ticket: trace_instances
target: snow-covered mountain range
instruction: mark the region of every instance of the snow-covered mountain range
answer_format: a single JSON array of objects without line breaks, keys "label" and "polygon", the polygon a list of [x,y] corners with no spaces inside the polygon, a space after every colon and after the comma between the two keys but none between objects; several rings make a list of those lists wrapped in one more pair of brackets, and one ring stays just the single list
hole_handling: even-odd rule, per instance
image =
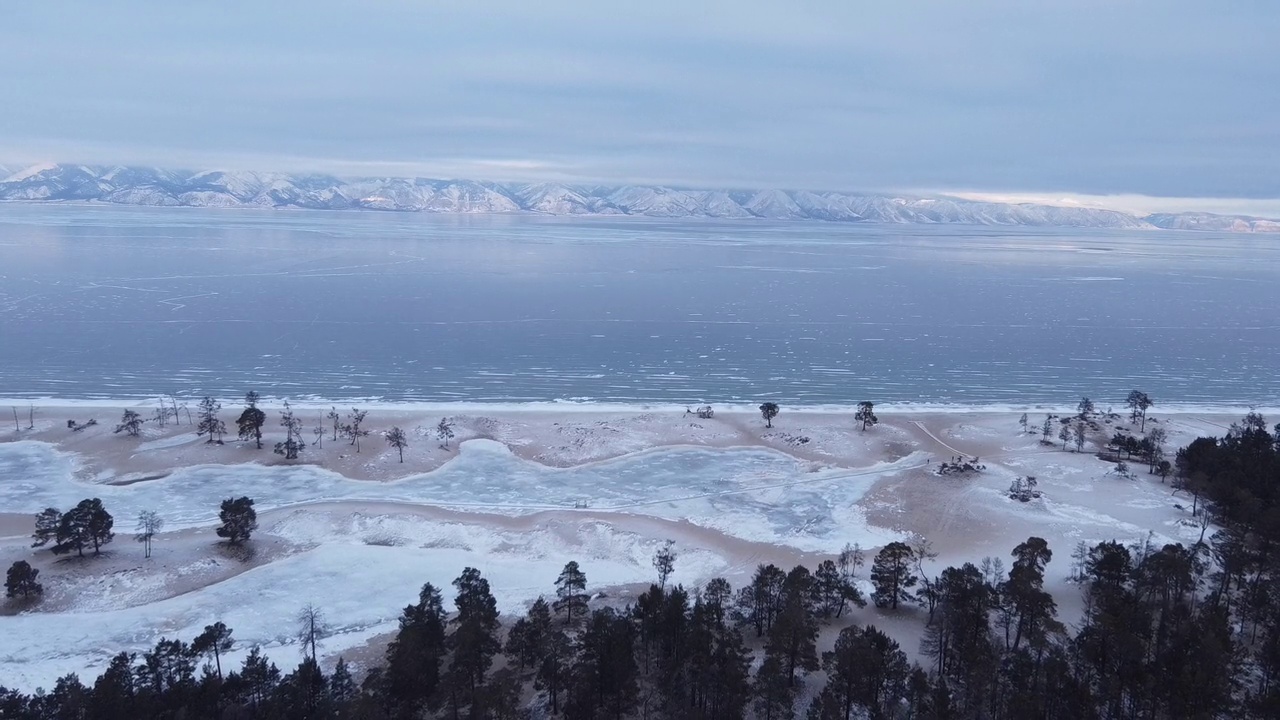
[{"label": "snow-covered mountain range", "polygon": [[1280,220],[1198,213],[1164,213],[1141,216],[1108,209],[973,201],[943,196],[930,197],[781,190],[695,190],[643,185],[601,186],[543,183],[504,183],[414,178],[340,178],[324,175],[212,171],[192,172],[136,167],[49,164],[23,168],[0,167],[0,202],[89,202],[152,206],[286,208],[457,213],[534,213],[560,215],[631,215],[657,217],[804,219],[858,222],[1084,227],[1128,229],[1158,228],[1239,232],[1280,232]]}]

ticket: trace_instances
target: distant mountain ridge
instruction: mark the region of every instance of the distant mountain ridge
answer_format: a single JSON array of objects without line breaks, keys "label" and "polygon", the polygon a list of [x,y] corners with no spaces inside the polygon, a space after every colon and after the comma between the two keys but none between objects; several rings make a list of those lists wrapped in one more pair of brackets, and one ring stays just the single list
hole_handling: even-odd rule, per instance
[{"label": "distant mountain ridge", "polygon": [[882,223],[1197,230],[1228,232],[1280,232],[1280,220],[1202,213],[1162,213],[1140,216],[1109,209],[973,201],[944,196],[922,197],[834,192],[767,190],[695,190],[646,185],[584,185],[549,183],[510,183],[394,177],[342,179],[335,176],[212,170],[193,172],[141,167],[47,164],[20,169],[0,166],[0,202],[96,202],[135,206],[285,208],[451,213],[534,213],[556,215],[625,215],[672,218],[752,218]]}]

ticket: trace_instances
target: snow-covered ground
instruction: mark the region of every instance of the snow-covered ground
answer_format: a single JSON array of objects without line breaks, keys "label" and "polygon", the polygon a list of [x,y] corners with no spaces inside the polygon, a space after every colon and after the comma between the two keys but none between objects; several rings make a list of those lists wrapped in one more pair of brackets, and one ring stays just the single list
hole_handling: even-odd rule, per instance
[{"label": "snow-covered ground", "polygon": [[[41,569],[47,597],[23,613],[0,615],[0,684],[32,689],[68,672],[97,673],[115,651],[147,651],[161,636],[189,639],[217,619],[234,629],[238,654],[258,644],[281,666],[298,660],[293,618],[309,602],[322,609],[332,630],[321,646],[330,661],[394,630],[397,615],[427,581],[445,590],[466,565],[479,568],[490,581],[503,611],[515,614],[539,594],[549,594],[565,561],[579,560],[592,588],[625,596],[653,578],[652,553],[669,538],[680,552],[675,580],[692,586],[720,574],[740,586],[759,562],[811,564],[853,542],[872,549],[894,539],[927,538],[940,554],[933,570],[990,555],[1002,557],[1031,534],[1046,537],[1055,553],[1049,580],[1066,620],[1079,611],[1068,579],[1071,550],[1078,541],[1194,541],[1201,533],[1170,488],[1138,466],[1136,478],[1118,478],[1113,465],[1090,454],[1106,439],[1098,432],[1082,454],[1044,445],[1018,427],[1016,413],[920,414],[890,418],[863,434],[848,417],[826,413],[784,413],[770,430],[751,415],[726,413],[697,422],[679,413],[523,413],[457,417],[461,449],[443,450],[419,435],[403,465],[373,436],[358,456],[342,442],[308,449],[310,464],[284,464],[275,456],[237,444],[205,446],[183,425],[127,439],[99,426],[76,434],[50,423],[31,432],[7,433],[0,444],[0,536],[0,563],[26,559]],[[30,516],[49,505],[65,509],[85,497],[100,497],[116,518],[117,538],[103,558],[60,559],[29,547]],[[254,497],[262,526],[244,557],[215,544],[218,503],[233,494]],[[1199,434],[1221,434],[1233,417],[1167,416],[1157,422],[1168,431],[1170,452]],[[128,537],[138,511],[157,510],[167,523],[150,561]],[[980,457],[987,470],[978,475],[939,477],[933,470],[956,454]],[[1008,499],[1005,490],[1018,475],[1036,475],[1044,496],[1027,504]],[[855,615],[909,638],[916,632],[907,612],[889,618],[868,610]],[[390,415],[384,422],[430,428],[431,415]]]}]

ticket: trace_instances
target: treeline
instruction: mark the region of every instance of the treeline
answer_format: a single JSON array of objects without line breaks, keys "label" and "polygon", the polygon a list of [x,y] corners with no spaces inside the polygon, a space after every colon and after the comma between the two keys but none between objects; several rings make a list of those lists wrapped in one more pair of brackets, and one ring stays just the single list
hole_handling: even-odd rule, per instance
[{"label": "treeline", "polygon": [[220,654],[231,648],[231,629],[212,625],[190,643],[166,639],[140,657],[121,652],[90,688],[72,674],[59,680],[50,692],[27,696],[11,691],[0,694],[0,716],[7,718],[495,718],[521,718],[531,705],[544,714],[574,720],[623,717],[792,720],[802,687],[814,682],[808,720],[849,720],[853,718],[1110,718],[1273,717],[1275,694],[1264,685],[1274,675],[1234,625],[1228,593],[1201,589],[1218,584],[1198,550],[1179,545],[1126,547],[1110,541],[1090,548],[1084,570],[1085,615],[1074,637],[1057,619],[1056,604],[1043,587],[1045,567],[1053,555],[1044,540],[1033,537],[1015,548],[1007,574],[996,562],[947,568],[935,577],[919,574],[913,549],[895,542],[877,554],[871,574],[876,605],[919,602],[928,616],[922,665],[913,665],[896,641],[873,625],[842,627],[831,651],[818,653],[818,634],[851,606],[865,603],[852,579],[857,560],[826,561],[815,570],[761,565],[749,585],[735,592],[722,578],[695,589],[656,583],[627,608],[588,607],[587,578],[576,563],[569,563],[556,581],[555,600],[540,599],[504,632],[488,582],[477,569],[467,568],[453,583],[453,613],[447,612],[442,590],[425,584],[415,604],[405,607],[381,665],[371,668],[359,686],[343,661],[328,675],[314,661],[315,646],[295,670],[284,675],[255,648],[239,668],[223,675]]}]

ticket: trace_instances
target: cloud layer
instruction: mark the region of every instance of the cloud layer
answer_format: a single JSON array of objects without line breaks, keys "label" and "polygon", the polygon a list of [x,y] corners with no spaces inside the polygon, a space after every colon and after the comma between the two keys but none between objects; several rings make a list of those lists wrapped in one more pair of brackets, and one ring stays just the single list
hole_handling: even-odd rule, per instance
[{"label": "cloud layer", "polygon": [[1260,0],[1211,5],[1190,0],[1080,0],[869,3],[741,0],[737,2],[477,3],[312,0],[306,3],[46,3],[8,8],[0,33],[0,158],[12,162],[47,160],[324,171],[342,173],[840,189],[966,188],[975,190],[1232,198],[1280,198],[1280,49],[1280,5]]}]

